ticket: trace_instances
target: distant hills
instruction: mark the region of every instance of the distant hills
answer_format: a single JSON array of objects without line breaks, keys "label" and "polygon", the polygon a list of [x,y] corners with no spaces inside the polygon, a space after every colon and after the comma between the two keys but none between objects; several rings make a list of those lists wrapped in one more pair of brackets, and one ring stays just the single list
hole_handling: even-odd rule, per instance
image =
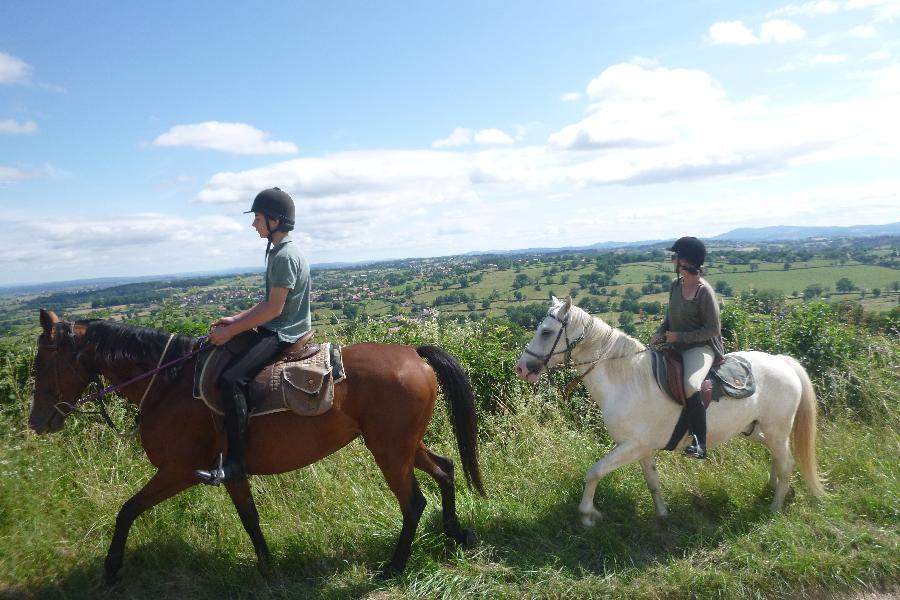
[{"label": "distant hills", "polygon": [[[793,241],[822,237],[827,238],[889,236],[900,236],[900,221],[889,224],[817,227],[791,226],[775,226],[755,228],[739,228],[705,239],[709,240],[750,243]],[[95,289],[143,281],[161,281],[186,277],[224,275],[261,272],[261,267],[241,267],[213,271],[182,273],[165,275],[123,277],[113,277],[33,284],[0,286],[0,295],[11,295],[27,293],[42,293],[80,288],[85,289]],[[631,242],[605,241],[586,246],[545,247],[510,250],[480,251],[468,252],[464,256],[539,254],[575,251],[643,247],[666,243],[675,239],[674,237],[664,240],[647,240]],[[319,270],[395,262],[402,259],[372,261],[317,263],[310,266],[314,270]]]},{"label": "distant hills", "polygon": [[[775,226],[756,228],[739,228],[705,239],[710,240],[738,242],[754,242],[795,241],[805,239],[823,237],[833,238],[848,237],[864,237],[900,235],[900,222],[882,225],[867,225],[816,227],[790,226]],[[667,239],[647,240],[628,242],[605,241],[585,246],[571,246],[554,248],[544,247],[498,251],[481,251],[471,252],[466,255],[504,255],[533,254],[598,249],[611,249],[650,246],[673,241],[676,236]]]},{"label": "distant hills", "polygon": [[881,225],[866,225],[819,227],[785,226],[776,226],[756,228],[738,228],[711,238],[717,240],[758,242],[769,241],[790,241],[819,237],[863,237],[900,235],[900,222]]}]

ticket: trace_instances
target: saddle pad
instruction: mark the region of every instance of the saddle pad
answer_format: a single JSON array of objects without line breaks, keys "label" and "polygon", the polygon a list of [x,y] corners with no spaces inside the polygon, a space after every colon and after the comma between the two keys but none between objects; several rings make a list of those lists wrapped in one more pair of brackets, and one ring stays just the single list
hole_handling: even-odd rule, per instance
[{"label": "saddle pad", "polygon": [[[706,378],[711,384],[712,392],[711,397],[712,401],[718,401],[724,396],[740,399],[750,396],[755,392],[756,386],[750,363],[742,357],[729,353],[722,364],[712,367]],[[663,352],[652,351],[651,356],[652,371],[658,385],[674,402],[683,405],[672,390],[670,383],[671,376]]]},{"label": "saddle pad", "polygon": [[[316,416],[329,410],[333,403],[334,385],[346,378],[340,348],[337,344],[321,344],[318,353],[299,361],[282,361],[266,367],[250,382],[249,417],[291,410],[302,416]],[[204,402],[210,410],[219,415],[223,414],[220,396],[208,393],[211,387],[200,387],[201,394],[196,396]],[[209,375],[201,374],[200,381],[206,381]],[[206,362],[222,360],[211,356]],[[215,368],[210,364],[205,369]]]},{"label": "saddle pad", "polygon": [[745,358],[729,354],[721,365],[712,368],[710,372],[713,388],[713,398],[717,400],[724,395],[738,399],[745,398],[753,394],[757,388],[751,365]]}]

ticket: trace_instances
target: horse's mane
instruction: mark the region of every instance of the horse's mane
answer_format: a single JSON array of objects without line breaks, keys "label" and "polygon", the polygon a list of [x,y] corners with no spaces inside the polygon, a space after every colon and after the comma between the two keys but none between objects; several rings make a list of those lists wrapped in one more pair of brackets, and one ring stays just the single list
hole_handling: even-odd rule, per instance
[{"label": "horse's mane", "polygon": [[591,315],[579,307],[573,305],[570,311],[583,321],[583,326],[586,333],[586,342],[598,345],[596,358],[601,358],[607,371],[618,378],[625,379],[632,379],[633,367],[635,363],[641,357],[646,346],[637,339],[610,325],[598,317]]},{"label": "horse's mane", "polygon": [[[169,339],[170,333],[162,330],[122,324],[103,320],[83,320],[75,323],[86,326],[85,334],[81,336],[78,344],[80,350],[88,346],[93,347],[94,360],[109,365],[124,362],[136,363],[150,370],[156,367]],[[165,363],[190,352],[196,339],[185,335],[175,335],[166,351]],[[179,363],[159,374],[168,379],[177,377],[180,367],[185,363]]]}]

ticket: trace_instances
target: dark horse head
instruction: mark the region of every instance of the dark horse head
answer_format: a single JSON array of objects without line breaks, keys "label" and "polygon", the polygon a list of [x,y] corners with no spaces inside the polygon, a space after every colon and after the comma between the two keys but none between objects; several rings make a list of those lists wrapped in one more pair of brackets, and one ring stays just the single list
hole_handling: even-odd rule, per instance
[{"label": "dark horse head", "polygon": [[62,428],[66,417],[74,407],[75,400],[88,386],[94,375],[84,363],[77,346],[76,336],[82,334],[86,326],[82,324],[72,325],[62,321],[52,311],[40,310],[40,320],[43,331],[39,337],[33,366],[34,376],[34,386],[28,423],[30,428],[39,434],[56,432]]},{"label": "dark horse head", "polygon": [[[155,367],[169,339],[169,332],[99,320],[77,321],[71,324],[60,320],[52,311],[40,310],[42,332],[39,337],[33,366],[35,381],[28,426],[39,434],[58,431],[62,428],[66,417],[76,407],[78,399],[92,382],[98,382],[101,375],[117,382]],[[184,354],[194,342],[193,338],[178,335],[173,341],[171,349],[172,355]],[[166,384],[178,374],[179,365],[164,370],[156,381],[160,384]]]}]

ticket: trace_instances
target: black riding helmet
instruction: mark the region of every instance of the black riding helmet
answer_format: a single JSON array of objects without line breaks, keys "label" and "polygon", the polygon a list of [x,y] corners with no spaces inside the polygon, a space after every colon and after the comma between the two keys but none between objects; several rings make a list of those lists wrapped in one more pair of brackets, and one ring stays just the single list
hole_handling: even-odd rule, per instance
[{"label": "black riding helmet", "polygon": [[262,191],[255,197],[251,209],[244,213],[261,213],[269,217],[281,221],[277,230],[286,231],[290,231],[294,229],[295,221],[295,206],[291,197],[285,192],[276,186]]},{"label": "black riding helmet", "polygon": [[686,260],[696,267],[700,267],[704,263],[706,255],[705,244],[695,237],[687,236],[678,239],[668,250],[674,252],[681,258]]}]

